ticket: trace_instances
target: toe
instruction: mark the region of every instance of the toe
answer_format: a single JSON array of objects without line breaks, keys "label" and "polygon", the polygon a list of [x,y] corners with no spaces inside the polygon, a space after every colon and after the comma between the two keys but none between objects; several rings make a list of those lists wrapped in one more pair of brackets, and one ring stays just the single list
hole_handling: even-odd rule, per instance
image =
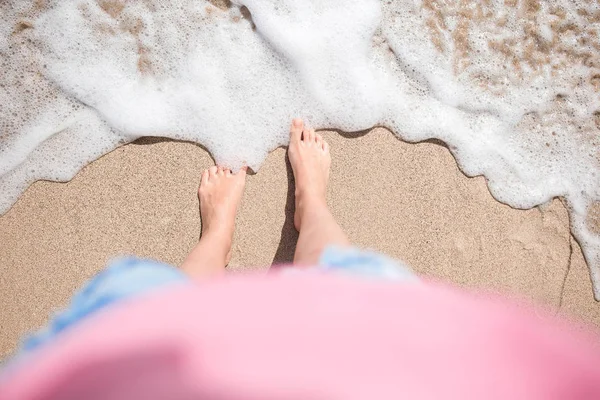
[{"label": "toe", "polygon": [[315,136],[315,142],[317,143],[318,147],[322,147],[323,138],[322,137],[320,134],[316,133]]},{"label": "toe", "polygon": [[217,166],[213,166],[209,168],[209,178],[213,178],[216,177],[218,170]]},{"label": "toe", "polygon": [[313,143],[315,140],[315,131],[312,129],[308,129],[308,136],[307,140],[306,138],[304,139],[308,141],[306,142]]},{"label": "toe", "polygon": [[209,172],[208,170],[204,170],[202,174],[201,181],[201,185],[206,185],[204,184],[208,183],[209,176]]},{"label": "toe", "polygon": [[301,138],[302,143],[303,142],[308,142],[309,136],[309,129],[305,127],[303,130]]},{"label": "toe", "polygon": [[220,176],[224,175],[224,168],[220,166],[217,169],[217,175]]},{"label": "toe", "polygon": [[231,176],[232,174],[231,170],[229,169],[224,169],[224,172],[225,176]]},{"label": "toe", "polygon": [[324,152],[329,153],[330,147],[328,143],[324,140],[323,139],[322,147]]},{"label": "toe", "polygon": [[244,184],[247,172],[247,168],[248,167],[244,166],[238,172],[233,175],[234,178],[243,185]]},{"label": "toe", "polygon": [[299,142],[301,140],[302,136],[302,132],[304,125],[302,120],[298,118],[295,118],[292,122],[292,124],[290,130],[290,140],[295,142]]}]

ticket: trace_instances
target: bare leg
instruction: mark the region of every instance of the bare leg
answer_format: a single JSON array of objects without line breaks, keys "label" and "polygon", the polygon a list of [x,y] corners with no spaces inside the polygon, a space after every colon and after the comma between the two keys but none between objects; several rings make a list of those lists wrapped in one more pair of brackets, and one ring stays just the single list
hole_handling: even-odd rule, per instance
[{"label": "bare leg", "polygon": [[290,142],[288,153],[295,179],[296,193],[294,224],[299,232],[299,237],[294,258],[294,264],[314,265],[316,264],[324,248],[329,245],[347,246],[350,244],[345,234],[336,222],[327,207],[326,200],[326,189],[328,181],[331,161],[329,146],[320,135],[315,133],[314,130],[305,128],[301,119],[295,119],[291,125]]},{"label": "bare leg", "polygon": [[246,168],[234,175],[230,170],[214,166],[203,172],[200,187],[198,192],[200,203],[200,210],[202,221],[202,234],[199,242],[188,256],[180,268],[193,278],[204,278],[221,275],[230,259],[236,212],[241,200],[245,184]]}]

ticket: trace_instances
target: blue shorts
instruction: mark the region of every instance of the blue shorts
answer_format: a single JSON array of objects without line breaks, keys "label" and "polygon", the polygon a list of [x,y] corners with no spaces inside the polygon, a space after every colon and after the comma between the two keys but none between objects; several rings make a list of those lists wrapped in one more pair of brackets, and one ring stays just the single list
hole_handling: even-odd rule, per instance
[{"label": "blue shorts", "polygon": [[[112,262],[107,268],[92,279],[79,292],[75,294],[67,308],[52,318],[47,327],[28,337],[23,343],[22,350],[28,352],[52,340],[62,332],[99,310],[133,297],[137,297],[179,284],[189,284],[190,278],[177,268],[158,262],[133,258],[124,258]],[[399,262],[378,253],[351,248],[342,248],[330,247],[324,251],[317,266],[313,270],[357,275],[368,278],[401,281],[417,281],[412,271]],[[289,272],[302,273],[308,270],[289,268]]]}]

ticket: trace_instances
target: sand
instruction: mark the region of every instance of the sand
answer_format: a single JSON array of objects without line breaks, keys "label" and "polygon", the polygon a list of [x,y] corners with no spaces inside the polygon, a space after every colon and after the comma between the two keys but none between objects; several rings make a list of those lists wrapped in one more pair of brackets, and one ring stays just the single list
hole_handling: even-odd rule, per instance
[{"label": "sand", "polygon": [[[356,245],[381,251],[403,260],[421,275],[470,288],[483,289],[533,301],[576,320],[600,327],[600,305],[593,300],[590,278],[578,244],[570,237],[567,212],[560,200],[531,210],[515,210],[494,200],[489,193],[483,177],[469,178],[462,174],[446,148],[436,142],[415,144],[404,143],[384,129],[376,129],[361,136],[346,137],[334,132],[325,132],[323,136],[331,143],[333,163],[328,200],[334,215]],[[15,350],[22,335],[44,325],[51,313],[66,305],[74,291],[115,256],[132,254],[179,265],[199,238],[200,224],[196,193],[201,170],[214,163],[208,153],[195,144],[147,138],[118,149],[89,165],[68,183],[37,182],[30,187],[8,213],[0,217],[0,251],[2,272],[0,276],[0,359]],[[266,271],[269,265],[291,261],[297,236],[292,223],[293,189],[284,149],[276,149],[257,174],[248,177],[247,188],[237,220],[237,228],[229,270],[233,273],[251,270]]]}]

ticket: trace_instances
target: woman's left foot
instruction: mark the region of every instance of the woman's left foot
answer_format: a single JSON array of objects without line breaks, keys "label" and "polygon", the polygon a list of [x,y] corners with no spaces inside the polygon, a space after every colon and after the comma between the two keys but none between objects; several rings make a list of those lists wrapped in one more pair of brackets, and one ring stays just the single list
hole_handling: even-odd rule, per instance
[{"label": "woman's left foot", "polygon": [[213,238],[212,243],[218,243],[219,248],[214,250],[224,255],[224,265],[228,264],[230,260],[236,213],[244,191],[246,174],[246,166],[234,175],[229,169],[214,166],[203,172],[200,187],[198,192],[200,203],[200,210],[202,222],[202,238]]}]

